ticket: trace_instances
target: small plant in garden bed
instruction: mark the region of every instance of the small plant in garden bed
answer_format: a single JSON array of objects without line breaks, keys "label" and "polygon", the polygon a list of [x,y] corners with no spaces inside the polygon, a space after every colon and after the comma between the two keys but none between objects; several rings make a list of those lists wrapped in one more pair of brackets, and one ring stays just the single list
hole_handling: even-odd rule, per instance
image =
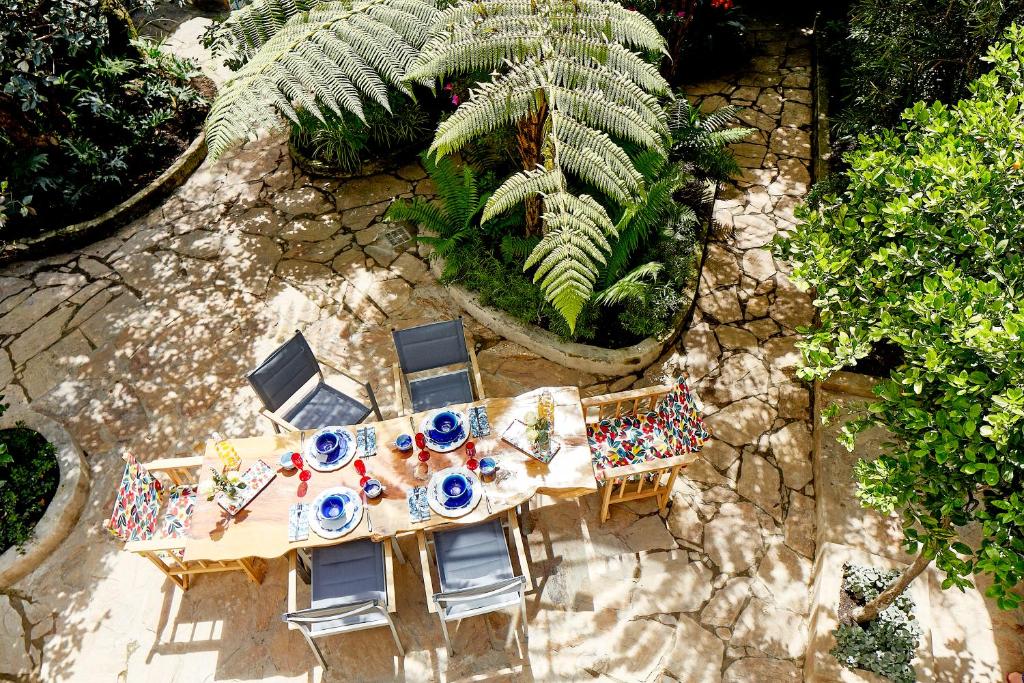
[{"label": "small plant in garden bed", "polygon": [[377,103],[368,103],[365,108],[365,122],[350,112],[343,112],[340,116],[332,113],[325,115],[325,121],[321,121],[305,112],[298,112],[299,124],[292,124],[289,141],[293,154],[302,155],[297,161],[309,174],[337,176],[359,173],[367,161],[379,161],[398,152],[407,152],[409,147],[425,141],[434,122],[430,113],[407,97],[397,93],[391,95],[392,109],[390,113]]},{"label": "small plant in garden bed", "polygon": [[31,0],[9,3],[0,9],[0,179],[8,184],[5,196],[18,199],[17,211],[6,210],[6,235],[17,237],[95,217],[127,197],[167,168],[197,134],[208,105],[204,96],[210,95],[210,83],[199,77],[194,65],[164,53],[156,45],[139,41],[116,43],[100,3],[59,3],[54,0]]},{"label": "small plant in garden bed", "polygon": [[848,563],[844,565],[839,613],[840,625],[834,632],[837,644],[830,652],[847,668],[868,670],[898,683],[911,683],[917,679],[912,663],[923,631],[913,615],[914,602],[905,592],[901,594],[873,620],[865,624],[859,624],[849,619],[849,613],[854,606],[862,606],[875,598],[900,576],[900,570],[887,571]]},{"label": "small plant in garden bed", "polygon": [[[43,436],[19,423],[15,428],[0,430],[0,553],[11,547],[22,548],[32,537],[35,525],[42,516],[57,488],[59,477],[55,448]],[[7,408],[0,395],[0,416]]]}]

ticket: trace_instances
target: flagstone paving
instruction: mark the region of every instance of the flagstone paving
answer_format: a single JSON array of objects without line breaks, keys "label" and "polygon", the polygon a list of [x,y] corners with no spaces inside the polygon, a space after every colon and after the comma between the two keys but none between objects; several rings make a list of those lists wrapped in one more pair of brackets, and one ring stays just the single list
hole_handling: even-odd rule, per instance
[{"label": "flagstone paving", "polygon": [[[250,144],[216,163],[207,162],[161,207],[108,238],[68,254],[0,268],[0,388],[12,406],[27,405],[62,422],[85,450],[94,476],[88,505],[73,533],[43,565],[0,598],[0,680],[85,681],[310,681],[314,661],[304,641],[279,622],[285,595],[285,562],[273,559],[260,587],[230,575],[201,578],[183,595],[141,558],[124,553],[100,526],[110,510],[123,447],[146,459],[192,451],[216,430],[230,436],[267,432],[243,374],[297,328],[320,354],[372,382],[386,411],[392,406],[390,328],[460,315],[457,307],[431,277],[421,251],[394,249],[378,219],[393,198],[433,194],[431,183],[414,163],[384,174],[344,181],[309,179],[293,167],[280,138]],[[809,185],[811,91],[809,37],[799,30],[766,25],[753,30],[760,53],[744,73],[690,89],[709,108],[730,102],[746,107],[740,118],[759,130],[749,141],[735,145],[743,176],[720,189],[714,212],[723,229],[710,245],[695,322],[679,344],[640,377],[608,378],[574,371],[538,357],[469,320],[489,395],[510,395],[542,385],[578,385],[588,394],[658,383],[682,369],[691,374],[716,437],[677,485],[666,520],[649,504],[616,505],[607,524],[597,524],[594,496],[535,509],[529,547],[537,589],[528,599],[531,641],[523,656],[501,649],[508,619],[497,614],[464,622],[455,637],[458,656],[449,660],[435,620],[427,614],[417,564],[398,566],[398,618],[408,655],[398,658],[385,632],[365,631],[324,642],[331,668],[323,680],[662,680],[699,681],[800,680],[807,635],[808,585],[814,542],[814,494],[808,388],[794,379],[796,327],[810,321],[814,309],[768,252],[770,239],[793,226],[792,210]]]}]

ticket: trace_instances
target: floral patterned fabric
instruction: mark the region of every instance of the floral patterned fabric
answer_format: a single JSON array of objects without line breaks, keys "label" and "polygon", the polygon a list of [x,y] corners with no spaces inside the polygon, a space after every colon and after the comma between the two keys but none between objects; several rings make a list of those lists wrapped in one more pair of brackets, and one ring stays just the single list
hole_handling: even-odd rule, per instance
[{"label": "floral patterned fabric", "polygon": [[661,422],[675,454],[681,454],[699,451],[710,435],[701,418],[697,403],[684,378],[678,378],[675,383],[675,389],[664,396],[658,404],[658,412]]},{"label": "floral patterned fabric", "polygon": [[588,439],[595,468],[599,470],[642,463],[698,451],[710,436],[699,414],[695,400],[684,379],[680,377],[675,384],[675,388],[659,401],[656,411],[638,415],[628,415],[601,421],[592,427],[588,425]]},{"label": "floral patterned fabric", "polygon": [[151,539],[155,531],[160,505],[160,484],[149,472],[130,452],[125,454],[126,463],[121,482],[118,489],[112,515],[106,526],[110,532],[125,542]]},{"label": "floral patterned fabric", "polygon": [[179,486],[169,491],[166,505],[164,509],[163,534],[164,538],[182,538],[186,536],[190,525],[190,521],[196,501],[197,489],[193,486]]}]

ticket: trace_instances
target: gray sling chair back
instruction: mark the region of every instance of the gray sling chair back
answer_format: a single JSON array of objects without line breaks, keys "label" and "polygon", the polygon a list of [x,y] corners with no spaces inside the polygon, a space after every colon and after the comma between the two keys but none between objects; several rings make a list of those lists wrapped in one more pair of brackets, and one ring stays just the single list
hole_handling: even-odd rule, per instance
[{"label": "gray sling chair back", "polygon": [[[355,377],[346,371],[317,358],[299,330],[294,336],[278,348],[246,377],[265,407],[261,413],[271,421],[276,431],[308,430],[328,426],[340,426],[357,424],[366,420],[372,412],[379,421],[383,419],[371,385]],[[321,364],[328,367],[362,385],[367,393],[370,407],[326,383]],[[313,387],[306,389],[313,378],[319,378]],[[305,388],[305,393],[298,395]]]},{"label": "gray sling chair back", "polygon": [[288,610],[282,617],[290,629],[299,630],[323,667],[328,668],[322,652],[314,640],[324,637],[354,631],[387,626],[391,630],[399,655],[406,654],[391,615],[396,610],[391,543],[375,543],[369,540],[360,540],[312,550],[310,558],[310,608],[297,609],[298,570],[296,552],[289,553],[289,577]]},{"label": "gray sling chair back", "polygon": [[[414,413],[455,404],[472,402],[474,398],[474,381],[476,385],[476,400],[485,398],[473,343],[467,344],[462,318],[454,320],[427,324],[402,330],[393,329],[392,334],[399,362],[393,368],[398,415]],[[427,372],[456,365],[463,367],[439,374],[423,375]],[[410,403],[405,403],[406,392]]]},{"label": "gray sling chair back", "polygon": [[[528,645],[527,617],[525,598],[529,575],[525,569],[526,557],[520,552],[519,563],[524,570],[518,575],[514,572],[501,518],[497,518],[483,523],[434,533],[431,540],[421,541],[421,561],[431,610],[438,614],[449,657],[454,654],[447,626],[448,622],[501,610],[514,609],[506,646],[515,632],[517,621],[521,628],[522,648]],[[440,591],[429,595],[433,588],[426,548],[427,543],[433,545]],[[519,534],[518,523],[510,526],[510,533]]]}]

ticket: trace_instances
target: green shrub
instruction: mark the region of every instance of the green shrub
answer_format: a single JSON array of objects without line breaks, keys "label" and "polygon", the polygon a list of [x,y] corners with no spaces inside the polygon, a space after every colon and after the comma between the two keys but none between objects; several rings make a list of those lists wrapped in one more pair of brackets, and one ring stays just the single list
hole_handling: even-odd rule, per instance
[{"label": "green shrub", "polygon": [[392,110],[391,114],[377,103],[364,103],[365,123],[348,110],[340,115],[330,112],[325,113],[323,122],[302,109],[298,113],[298,123],[292,123],[290,142],[303,156],[324,165],[326,171],[337,173],[354,173],[359,171],[366,160],[379,158],[414,143],[423,141],[430,129],[431,118],[428,112],[403,94],[395,92],[391,94]]},{"label": "green shrub", "polygon": [[[64,40],[54,40],[45,52],[33,52],[32,60],[47,54],[52,61],[46,68],[36,65],[22,75],[3,73],[13,59],[15,72],[27,57],[18,41],[6,42],[0,28],[0,79],[8,78],[3,90],[10,98],[0,97],[0,116],[5,122],[0,134],[0,177],[9,183],[4,195],[18,200],[17,211],[4,211],[7,220],[0,219],[14,237],[33,233],[39,225],[51,228],[94,217],[164,170],[165,166],[186,147],[200,126],[208,105],[193,82],[198,73],[194,64],[163,52],[157,45],[141,41],[133,42],[130,54],[106,54],[103,30],[86,40],[76,35]],[[15,11],[0,8],[0,26],[6,18],[22,29],[36,14],[18,14],[17,9],[25,5],[15,3]],[[100,13],[93,3],[72,3],[84,17]],[[19,104],[17,111],[6,108],[12,101]],[[54,4],[37,0],[35,6]]]},{"label": "green shrub", "polygon": [[[814,289],[821,323],[798,343],[804,360],[798,374],[805,379],[822,379],[868,355],[881,341],[898,347],[903,360],[876,389],[867,416],[845,425],[842,442],[852,450],[858,433],[871,426],[884,427],[893,441],[877,459],[856,463],[860,501],[884,514],[900,513],[908,552],[932,559],[945,574],[942,587],[970,588],[975,573],[992,576],[986,594],[1007,610],[1023,603],[1018,586],[1024,574],[1024,519],[1020,492],[1024,483],[1020,457],[1024,443],[1024,261],[1019,231],[1024,222],[1024,30],[1014,25],[985,58],[993,69],[971,85],[972,97],[953,105],[919,103],[904,113],[901,127],[862,138],[860,148],[847,156],[846,186],[841,194],[823,197],[817,208],[804,208],[794,236],[781,242],[776,255],[794,264],[794,278]],[[960,535],[962,528],[978,529],[979,535]]]},{"label": "green shrub", "polygon": [[[864,626],[857,624],[842,624],[833,632],[838,644],[830,651],[846,668],[867,670],[898,683],[913,683],[917,678],[912,663],[923,631],[913,615],[914,601],[904,592],[873,621]],[[875,568],[846,563],[843,568],[843,588],[859,606],[874,598],[900,576],[900,570],[885,571]]]},{"label": "green shrub", "polygon": [[842,111],[839,116],[841,134],[850,136],[897,123],[903,110],[918,101],[953,103],[969,94],[969,84],[985,69],[980,58],[1011,22],[1024,19],[1024,3],[1019,0],[975,0],[950,2],[946,0],[906,0],[902,2],[887,0],[854,0],[849,9],[847,22],[832,30],[838,39],[823,42],[841,52],[834,57],[840,65],[840,78],[845,94]]},{"label": "green shrub", "polygon": [[[55,449],[43,436],[19,423],[15,428],[0,430],[0,553],[11,547],[22,548],[32,537],[36,522],[40,519],[57,488],[59,477]],[[0,402],[0,416],[7,406]]]}]

